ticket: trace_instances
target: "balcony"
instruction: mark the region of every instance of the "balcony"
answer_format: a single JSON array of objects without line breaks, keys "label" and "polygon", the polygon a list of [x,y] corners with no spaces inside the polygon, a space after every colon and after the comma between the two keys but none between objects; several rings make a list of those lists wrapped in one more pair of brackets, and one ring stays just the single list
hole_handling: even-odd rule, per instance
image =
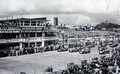
[{"label": "balcony", "polygon": [[35,42],[33,41],[38,42],[39,42],[51,40],[55,40],[59,39],[55,36],[53,37],[32,37],[25,39],[25,42]]},{"label": "balcony", "polygon": [[54,36],[52,37],[44,37],[45,42],[46,41],[51,40],[58,40],[58,37]]},{"label": "balcony", "polygon": [[13,43],[26,42],[40,42],[44,41],[48,40],[46,41],[51,40],[57,40],[59,39],[55,36],[56,37],[36,37],[24,38],[11,39],[0,39],[0,43]]},{"label": "balcony", "polygon": [[0,43],[17,43],[23,41],[23,39],[0,39]]},{"label": "balcony", "polygon": [[43,38],[41,37],[29,37],[31,38],[26,38],[24,42],[39,42],[43,41]]}]

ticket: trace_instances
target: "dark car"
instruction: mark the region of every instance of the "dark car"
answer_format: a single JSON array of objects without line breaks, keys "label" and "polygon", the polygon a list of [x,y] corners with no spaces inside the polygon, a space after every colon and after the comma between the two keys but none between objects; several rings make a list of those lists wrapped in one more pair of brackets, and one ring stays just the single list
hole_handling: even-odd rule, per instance
[{"label": "dark car", "polygon": [[95,43],[93,42],[88,46],[86,46],[90,48],[95,47]]},{"label": "dark car", "polygon": [[87,47],[79,51],[80,54],[89,53],[90,53],[90,48],[87,48]]},{"label": "dark car", "polygon": [[113,43],[113,44],[109,46],[111,47],[117,47],[118,45],[118,43]]},{"label": "dark car", "polygon": [[26,48],[23,50],[23,54],[30,54],[31,50],[30,52],[30,48]]}]

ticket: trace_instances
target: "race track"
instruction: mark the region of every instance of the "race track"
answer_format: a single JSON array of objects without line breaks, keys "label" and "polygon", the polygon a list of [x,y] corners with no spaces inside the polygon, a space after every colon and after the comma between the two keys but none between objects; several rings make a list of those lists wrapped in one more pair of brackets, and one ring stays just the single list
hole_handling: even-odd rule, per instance
[{"label": "race track", "polygon": [[[73,62],[77,64],[80,64],[80,61],[83,59],[87,59],[88,61],[89,62],[90,62],[92,58],[97,57],[103,56],[101,55],[99,55],[97,48],[97,46],[91,49],[91,53],[85,54],[79,54],[79,52],[71,53],[67,52],[69,51],[64,52],[50,51],[51,52],[37,53],[28,55],[16,56],[10,57],[0,58],[0,74],[18,74],[22,71],[27,73],[28,74],[44,74],[44,72],[43,72],[47,66],[53,67],[54,71],[61,70],[61,69],[65,69],[67,64],[68,63]],[[103,55],[109,56],[111,56],[111,54],[105,54]]]}]

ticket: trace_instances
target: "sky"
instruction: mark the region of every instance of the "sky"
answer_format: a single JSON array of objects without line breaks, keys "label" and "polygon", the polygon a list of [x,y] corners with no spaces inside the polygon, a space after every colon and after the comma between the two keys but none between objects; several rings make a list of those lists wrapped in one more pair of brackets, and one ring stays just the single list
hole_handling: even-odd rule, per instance
[{"label": "sky", "polygon": [[59,23],[63,23],[73,25],[96,25],[98,23],[103,22],[107,20],[109,21],[107,22],[117,23],[115,24],[120,24],[120,0],[0,0],[0,17],[1,19],[6,18],[6,17],[11,18],[12,15],[14,18],[21,17],[49,17],[47,18],[51,20],[55,17],[58,17],[59,21]]}]

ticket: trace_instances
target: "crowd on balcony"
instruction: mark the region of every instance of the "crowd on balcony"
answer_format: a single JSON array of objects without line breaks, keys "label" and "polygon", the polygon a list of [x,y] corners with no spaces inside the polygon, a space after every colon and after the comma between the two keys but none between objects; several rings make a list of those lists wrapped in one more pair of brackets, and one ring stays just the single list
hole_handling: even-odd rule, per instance
[{"label": "crowd on balcony", "polygon": [[55,33],[51,32],[45,32],[45,37],[49,37],[56,36]]},{"label": "crowd on balcony", "polygon": [[18,29],[19,28],[15,22],[2,22],[4,23],[0,23],[0,29]]},{"label": "crowd on balcony", "polygon": [[0,39],[8,39],[19,38],[19,34],[17,33],[1,33],[0,35]]}]

